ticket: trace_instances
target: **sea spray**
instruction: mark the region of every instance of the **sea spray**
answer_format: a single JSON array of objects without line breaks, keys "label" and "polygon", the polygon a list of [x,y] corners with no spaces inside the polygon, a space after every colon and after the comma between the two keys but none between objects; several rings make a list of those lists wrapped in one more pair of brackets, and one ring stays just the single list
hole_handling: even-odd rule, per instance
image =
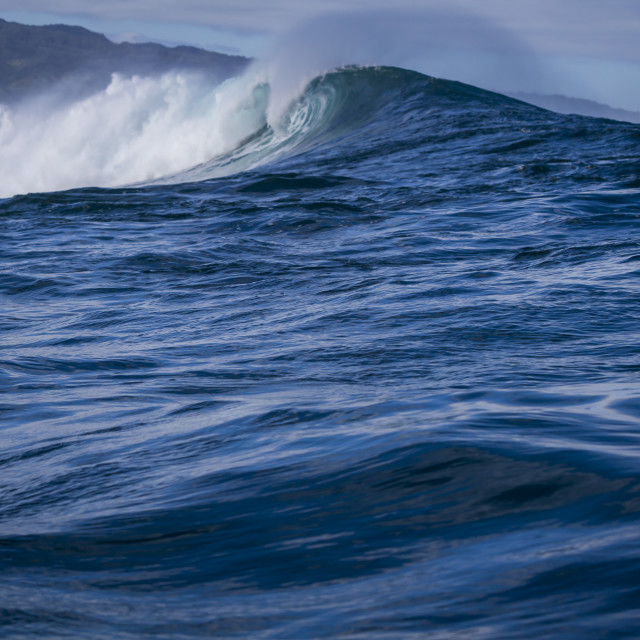
[{"label": "sea spray", "polygon": [[255,66],[267,69],[273,93],[269,106],[268,118],[271,124],[277,123],[295,98],[312,79],[328,71],[345,66],[394,66],[416,70],[426,74],[461,81],[492,90],[526,86],[532,90],[539,87],[543,72],[536,57],[526,44],[498,25],[472,12],[438,4],[427,8],[345,11],[324,14],[302,22],[281,37],[273,47]]},{"label": "sea spray", "polygon": [[216,87],[210,85],[201,75],[171,71],[159,77],[125,77],[115,74],[107,89],[71,103],[47,104],[41,100],[15,108],[3,107],[0,113],[0,196],[4,197],[18,193],[58,190],[87,186],[109,187],[145,182],[192,167],[233,148],[265,125],[266,95],[245,79],[232,79]]}]

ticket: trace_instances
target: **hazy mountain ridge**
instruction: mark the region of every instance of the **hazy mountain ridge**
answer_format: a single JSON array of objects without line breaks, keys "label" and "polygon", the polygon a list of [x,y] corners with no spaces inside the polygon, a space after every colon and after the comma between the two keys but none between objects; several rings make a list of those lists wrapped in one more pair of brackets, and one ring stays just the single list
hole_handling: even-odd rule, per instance
[{"label": "hazy mountain ridge", "polygon": [[595,101],[579,98],[575,98],[557,94],[550,95],[522,92],[513,93],[509,92],[509,96],[540,107],[563,114],[574,114],[625,121],[635,123],[640,123],[640,112],[612,107]]},{"label": "hazy mountain ridge", "polygon": [[82,89],[94,89],[106,86],[113,72],[129,74],[150,75],[174,69],[194,70],[223,79],[240,73],[250,61],[246,58],[208,51],[188,46],[169,47],[153,43],[114,43],[101,34],[76,26],[63,25],[29,26],[0,19],[0,102],[10,103],[66,80],[82,78]]}]

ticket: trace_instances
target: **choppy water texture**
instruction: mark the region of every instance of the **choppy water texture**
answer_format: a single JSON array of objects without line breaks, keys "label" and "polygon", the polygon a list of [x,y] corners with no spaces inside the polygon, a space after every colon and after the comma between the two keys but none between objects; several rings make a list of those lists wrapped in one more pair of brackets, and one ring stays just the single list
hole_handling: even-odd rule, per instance
[{"label": "choppy water texture", "polygon": [[316,80],[303,99],[315,104],[313,127],[293,142],[275,144],[268,126],[233,152],[189,173],[200,182],[24,195],[0,201],[2,237],[0,528],[0,633],[4,638],[49,637],[92,638],[519,638],[606,639],[640,637],[640,126],[551,113],[494,94],[394,69],[350,69]]}]

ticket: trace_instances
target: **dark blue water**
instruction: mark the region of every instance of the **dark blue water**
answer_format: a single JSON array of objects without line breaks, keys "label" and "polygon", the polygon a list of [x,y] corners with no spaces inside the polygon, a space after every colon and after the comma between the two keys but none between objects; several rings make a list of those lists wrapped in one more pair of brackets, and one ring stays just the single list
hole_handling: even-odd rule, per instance
[{"label": "dark blue water", "polygon": [[329,113],[296,148],[247,171],[186,184],[32,194],[1,200],[0,636],[8,638],[499,638],[610,639],[640,636],[640,126],[620,122],[559,115],[465,86],[390,69],[347,70],[318,80],[308,91],[331,96]]}]

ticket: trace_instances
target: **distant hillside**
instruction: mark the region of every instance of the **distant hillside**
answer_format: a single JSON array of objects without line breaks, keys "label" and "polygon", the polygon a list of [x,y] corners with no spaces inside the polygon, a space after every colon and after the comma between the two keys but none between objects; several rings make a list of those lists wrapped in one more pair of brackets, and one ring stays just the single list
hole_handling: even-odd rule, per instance
[{"label": "distant hillside", "polygon": [[80,27],[63,25],[31,26],[0,20],[0,103],[10,103],[62,81],[81,78],[82,90],[93,90],[107,85],[113,71],[128,74],[148,75],[174,69],[198,70],[221,80],[239,74],[250,61],[246,58],[211,52],[187,46],[169,47],[151,43],[137,44],[112,42],[102,35]]},{"label": "distant hillside", "polygon": [[508,94],[515,98],[555,112],[566,114],[575,114],[606,118],[636,123],[640,123],[640,112],[631,111],[615,108],[593,101],[584,99],[572,98],[561,95],[544,95],[524,92]]}]

